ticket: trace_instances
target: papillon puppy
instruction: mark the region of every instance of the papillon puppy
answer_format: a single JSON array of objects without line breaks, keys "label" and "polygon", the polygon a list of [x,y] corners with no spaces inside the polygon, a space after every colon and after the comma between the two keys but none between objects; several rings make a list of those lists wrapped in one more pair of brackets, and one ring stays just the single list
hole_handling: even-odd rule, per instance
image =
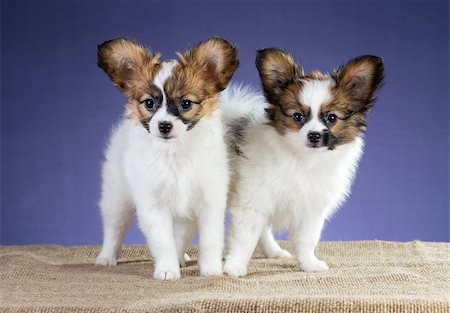
[{"label": "papillon puppy", "polygon": [[202,276],[222,275],[222,258],[224,235],[224,219],[229,181],[227,150],[221,113],[217,108],[220,94],[226,87],[238,66],[237,51],[233,45],[221,38],[211,38],[179,55],[177,60],[159,61],[159,55],[128,39],[120,38],[106,42],[98,46],[98,65],[128,99],[124,116],[112,132],[106,152],[102,175],[102,191],[100,203],[104,233],[102,249],[96,260],[97,265],[114,267],[120,254],[122,241],[134,213],[136,213],[139,226],[146,238],[150,252],[154,259],[155,267],[153,278],[159,280],[175,280],[180,278],[180,266],[184,265],[185,250],[197,231],[199,235],[199,271]]},{"label": "papillon puppy", "polygon": [[[267,256],[288,257],[288,253],[280,248],[274,239],[270,230],[271,225],[288,229],[291,243],[300,269],[306,272],[324,271],[328,269],[327,264],[316,257],[315,252],[324,223],[343,202],[349,194],[358,163],[363,151],[364,135],[367,125],[367,114],[375,100],[374,94],[383,82],[383,62],[381,58],[368,55],[354,58],[330,75],[315,71],[305,75],[301,66],[296,63],[291,55],[279,49],[274,48],[257,51],[256,65],[259,72],[266,102],[256,95],[248,105],[247,115],[231,114],[230,130],[232,146],[235,150],[233,164],[234,170],[230,201],[232,224],[229,240],[230,251],[224,266],[224,272],[232,276],[243,276],[247,274],[247,266],[258,241]],[[243,110],[224,106],[225,110],[243,112]]]}]

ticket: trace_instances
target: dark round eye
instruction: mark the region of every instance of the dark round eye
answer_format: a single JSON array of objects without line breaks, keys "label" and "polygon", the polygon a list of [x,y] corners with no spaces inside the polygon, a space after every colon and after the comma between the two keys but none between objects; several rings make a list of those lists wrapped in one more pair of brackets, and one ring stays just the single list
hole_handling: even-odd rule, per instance
[{"label": "dark round eye", "polygon": [[154,106],[154,100],[150,98],[143,101],[143,102],[145,106],[148,110],[152,110]]},{"label": "dark round eye", "polygon": [[192,106],[192,101],[190,100],[184,99],[186,100],[182,100],[180,106],[181,104],[182,109],[186,111],[190,109]]},{"label": "dark round eye", "polygon": [[336,114],[332,113],[330,113],[329,115],[328,113],[327,120],[328,122],[332,124],[333,124],[337,121],[337,117]]},{"label": "dark round eye", "polygon": [[304,117],[305,116],[301,113],[298,112],[293,114],[293,118],[295,122],[300,123],[303,121]]}]

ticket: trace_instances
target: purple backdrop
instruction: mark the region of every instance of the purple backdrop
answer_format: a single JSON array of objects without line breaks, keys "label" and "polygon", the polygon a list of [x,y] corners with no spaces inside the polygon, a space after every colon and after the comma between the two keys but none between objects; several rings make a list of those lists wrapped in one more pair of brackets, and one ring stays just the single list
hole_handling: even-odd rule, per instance
[{"label": "purple backdrop", "polygon": [[[293,53],[307,70],[317,69],[330,71],[353,56],[372,53],[384,57],[386,72],[386,83],[370,116],[367,146],[350,199],[326,227],[323,236],[323,240],[357,240],[364,239],[449,241],[449,1],[377,1],[240,2],[92,1],[23,1],[3,0],[1,10],[1,235],[0,244],[99,244],[101,240],[101,224],[97,204],[100,187],[100,167],[104,145],[111,126],[120,117],[125,99],[96,65],[96,46],[105,40],[123,35],[131,37],[161,52],[165,58],[174,58],[174,51],[182,51],[201,40],[214,35],[222,36],[238,45],[241,65],[233,80],[260,87],[254,62],[256,48],[277,46]],[[127,235],[126,242],[143,242],[143,237],[135,226]]]}]

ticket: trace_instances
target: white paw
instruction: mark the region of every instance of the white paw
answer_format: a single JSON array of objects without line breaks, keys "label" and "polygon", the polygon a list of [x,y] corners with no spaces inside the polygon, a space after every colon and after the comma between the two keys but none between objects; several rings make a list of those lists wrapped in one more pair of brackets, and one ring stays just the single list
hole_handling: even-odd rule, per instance
[{"label": "white paw", "polygon": [[223,275],[222,266],[218,267],[216,267],[200,268],[200,275],[203,276],[221,276]]},{"label": "white paw", "polygon": [[292,257],[291,252],[290,254],[287,250],[281,249],[276,249],[278,250],[268,252],[266,253],[266,257],[269,258],[290,258]]},{"label": "white paw", "polygon": [[160,271],[161,270],[155,270],[153,277],[156,280],[176,280],[180,278],[181,276],[180,271],[178,270],[171,270],[173,271],[168,270],[164,270]]},{"label": "white paw", "polygon": [[247,274],[247,267],[244,265],[234,264],[231,262],[225,262],[224,269],[224,273],[225,273],[230,276],[235,277],[239,277],[246,276]]},{"label": "white paw", "polygon": [[187,262],[188,262],[192,260],[188,254],[186,252],[184,255],[184,261]]},{"label": "white paw", "polygon": [[117,265],[117,261],[116,258],[112,257],[109,258],[105,257],[100,257],[100,256],[96,258],[95,265],[98,266],[108,266],[110,267],[115,266]]},{"label": "white paw", "polygon": [[223,275],[222,265],[220,261],[220,264],[212,265],[199,265],[199,269],[201,277],[202,276],[219,276]]},{"label": "white paw", "polygon": [[303,270],[305,272],[321,272],[329,270],[329,268],[325,262],[316,258],[309,260],[300,262],[299,264],[302,271]]}]

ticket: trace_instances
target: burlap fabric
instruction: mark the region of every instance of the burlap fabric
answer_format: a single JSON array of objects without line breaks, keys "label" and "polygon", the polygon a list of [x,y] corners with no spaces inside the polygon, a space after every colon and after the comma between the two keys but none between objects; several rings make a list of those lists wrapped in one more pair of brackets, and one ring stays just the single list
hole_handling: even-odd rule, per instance
[{"label": "burlap fabric", "polygon": [[94,267],[93,262],[99,247],[25,246],[0,248],[0,312],[103,312],[107,311],[128,312],[164,311],[171,312],[397,312],[450,312],[450,244],[417,242],[399,243],[376,241],[362,242],[324,242],[318,247],[317,254],[331,266],[328,272],[307,274],[299,271],[293,259],[279,260],[262,258],[257,251],[249,267],[249,276],[242,278],[219,277],[215,278],[199,277],[196,261],[197,251],[194,247],[188,252],[193,258],[182,271],[182,278],[175,282],[161,282],[150,279],[153,269],[148,250],[142,245],[127,245],[117,267],[111,268]]}]

